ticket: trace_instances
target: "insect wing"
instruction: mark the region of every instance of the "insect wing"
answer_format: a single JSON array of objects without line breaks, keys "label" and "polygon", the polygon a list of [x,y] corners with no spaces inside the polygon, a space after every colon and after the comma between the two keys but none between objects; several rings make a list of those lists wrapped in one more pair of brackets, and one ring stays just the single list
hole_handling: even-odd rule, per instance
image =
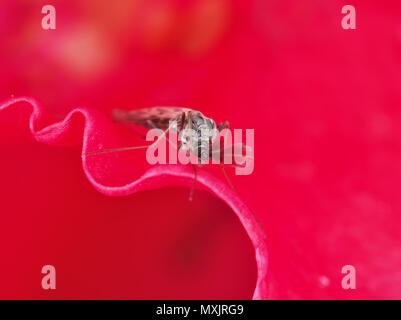
[{"label": "insect wing", "polygon": [[147,128],[156,128],[164,130],[168,128],[170,121],[177,120],[184,113],[191,110],[187,108],[171,107],[154,107],[150,108],[126,111],[124,110],[114,110],[113,114],[116,121],[124,123],[129,123]]}]

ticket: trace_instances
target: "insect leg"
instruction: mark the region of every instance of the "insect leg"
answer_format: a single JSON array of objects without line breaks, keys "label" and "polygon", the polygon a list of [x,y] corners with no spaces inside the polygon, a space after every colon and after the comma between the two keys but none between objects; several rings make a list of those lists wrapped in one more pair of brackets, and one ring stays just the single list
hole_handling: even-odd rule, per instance
[{"label": "insect leg", "polygon": [[236,190],[229,177],[224,167],[224,163],[222,161],[221,165],[221,169],[226,179],[232,190],[236,192]]},{"label": "insect leg", "polygon": [[191,163],[191,165],[194,171],[194,177],[193,184],[190,191],[189,197],[189,201],[192,201],[193,200],[193,196],[196,188],[197,174],[197,169],[195,165]]},{"label": "insect leg", "polygon": [[109,153],[123,151],[139,149],[147,148],[150,146],[148,145],[144,146],[140,146],[126,147],[121,148],[111,149],[102,150],[94,152],[83,153],[84,156],[100,154],[105,153]]},{"label": "insect leg", "polygon": [[219,131],[225,130],[224,129],[229,127],[229,122],[227,121],[223,122],[225,123],[220,123],[217,127]]},{"label": "insect leg", "polygon": [[149,145],[143,146],[123,147],[124,148],[109,149],[92,152],[84,153],[82,154],[86,156],[89,155],[94,155],[103,153],[107,153],[123,151],[139,149],[146,148],[150,147],[157,144],[166,134],[171,128],[174,123],[174,120],[169,126],[158,138],[155,142]]}]

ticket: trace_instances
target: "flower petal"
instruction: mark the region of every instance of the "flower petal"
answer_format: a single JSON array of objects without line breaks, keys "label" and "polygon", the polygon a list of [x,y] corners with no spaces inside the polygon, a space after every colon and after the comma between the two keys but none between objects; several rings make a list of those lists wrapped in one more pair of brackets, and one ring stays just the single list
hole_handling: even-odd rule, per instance
[{"label": "flower petal", "polygon": [[[82,156],[82,165],[89,182],[100,192],[109,196],[125,196],[139,191],[156,189],[168,186],[183,186],[188,187],[192,186],[194,177],[192,171],[185,166],[163,165],[147,168],[145,172],[140,171],[145,168],[147,164],[137,165],[139,156],[126,152],[117,154],[107,154],[96,157]],[[0,106],[0,111],[22,102],[30,104],[33,108],[29,123],[30,131],[36,140],[43,143],[53,145],[78,145],[83,138],[83,154],[101,148],[112,147],[132,140],[132,136],[123,128],[113,123],[96,111],[86,108],[77,108],[70,112],[61,122],[51,123],[50,118],[35,99],[26,97],[19,98],[11,98]],[[257,281],[253,299],[267,299],[267,249],[263,234],[251,211],[231,189],[228,185],[206,172],[200,170],[196,186],[209,192],[226,203],[238,217],[246,231],[254,247],[257,266]],[[133,170],[120,170],[121,166],[130,168]]]}]

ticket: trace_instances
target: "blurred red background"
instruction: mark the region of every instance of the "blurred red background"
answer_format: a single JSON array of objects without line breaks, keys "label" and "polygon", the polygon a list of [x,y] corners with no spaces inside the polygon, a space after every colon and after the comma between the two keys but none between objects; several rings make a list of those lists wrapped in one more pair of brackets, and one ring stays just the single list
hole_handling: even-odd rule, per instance
[{"label": "blurred red background", "polygon": [[[255,171],[251,176],[233,176],[237,191],[262,222],[269,251],[268,284],[270,298],[307,299],[401,298],[400,211],[401,168],[400,163],[401,41],[400,2],[354,1],[239,0],[107,1],[20,1],[2,0],[0,7],[0,99],[23,95],[36,97],[57,120],[77,106],[87,106],[108,115],[113,108],[136,108],[166,105],[189,106],[219,121],[228,120],[233,128],[255,128]],[[138,193],[124,198],[106,197],[95,191],[84,176],[80,161],[80,149],[44,146],[34,141],[28,130],[28,113],[9,109],[0,113],[0,200],[0,298],[251,298],[255,286],[256,272],[253,248],[242,227],[225,203],[200,190],[192,204],[187,202],[188,189],[170,188]],[[56,265],[58,289],[50,292],[40,289],[41,267],[46,264]],[[57,29],[45,31],[41,27],[41,7],[46,4],[53,4],[57,11]],[[357,290],[342,290],[341,267],[349,264],[356,267]],[[343,30],[341,8],[347,4],[355,5],[357,15],[357,30]]]}]

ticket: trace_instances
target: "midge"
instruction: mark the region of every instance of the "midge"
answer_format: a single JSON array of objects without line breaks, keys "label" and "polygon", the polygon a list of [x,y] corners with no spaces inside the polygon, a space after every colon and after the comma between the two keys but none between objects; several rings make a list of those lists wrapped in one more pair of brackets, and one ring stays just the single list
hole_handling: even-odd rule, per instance
[{"label": "midge", "polygon": [[[129,111],[114,110],[114,120],[121,123],[131,124],[148,129],[155,129],[162,130],[156,141],[149,145],[117,148],[85,153],[86,156],[112,152],[124,151],[145,148],[155,145],[164,137],[171,143],[167,136],[167,132],[174,131],[178,133],[177,150],[184,151],[188,158],[193,155],[198,159],[197,163],[199,166],[210,160],[221,164],[221,169],[231,188],[234,188],[224,168],[224,161],[222,161],[220,143],[221,132],[226,129],[224,136],[224,159],[226,159],[226,152],[232,160],[232,153],[234,148],[234,157],[239,164],[228,161],[230,165],[242,167],[244,162],[242,151],[245,147],[247,158],[249,158],[250,148],[241,143],[230,147],[225,146],[227,131],[229,126],[228,122],[217,124],[214,120],[203,115],[201,112],[187,108],[171,107],[154,107],[152,108],[141,109]],[[194,182],[190,192],[189,200],[192,200],[197,178],[197,170],[193,163],[189,161],[194,171]]]}]

